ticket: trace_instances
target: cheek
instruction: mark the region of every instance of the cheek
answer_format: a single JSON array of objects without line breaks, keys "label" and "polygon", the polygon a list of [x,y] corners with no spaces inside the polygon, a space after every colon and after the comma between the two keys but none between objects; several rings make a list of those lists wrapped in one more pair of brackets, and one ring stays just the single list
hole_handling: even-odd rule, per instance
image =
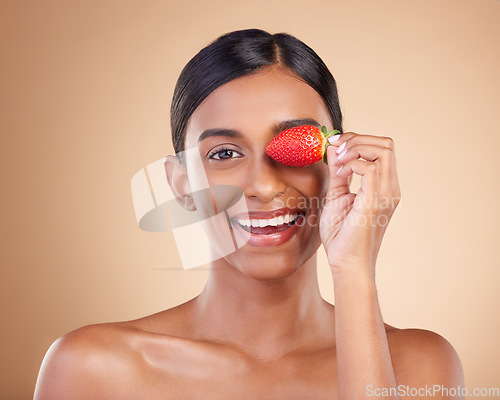
[{"label": "cheek", "polygon": [[222,201],[222,197],[228,197],[228,195],[224,195],[224,193],[235,193],[232,197],[243,194],[244,183],[246,179],[245,171],[241,169],[219,170],[212,170],[208,169],[206,170],[208,182],[214,193],[214,202]]},{"label": "cheek", "polygon": [[206,173],[208,180],[211,186],[216,185],[233,185],[241,187],[247,175],[246,169],[242,168],[237,168],[219,169],[213,168],[211,169],[207,168]]},{"label": "cheek", "polygon": [[209,202],[211,207],[214,207],[214,212],[219,213],[225,210],[231,210],[232,213],[248,212],[246,201],[244,200],[243,189],[243,183],[245,180],[245,173],[241,171],[218,169],[209,169],[205,169],[207,180],[210,190],[210,198],[205,198],[204,201]]},{"label": "cheek", "polygon": [[325,195],[328,187],[328,170],[322,166],[313,166],[306,174],[302,174],[297,175],[294,179],[295,183],[294,185],[302,194],[304,196],[308,198],[322,199]]}]

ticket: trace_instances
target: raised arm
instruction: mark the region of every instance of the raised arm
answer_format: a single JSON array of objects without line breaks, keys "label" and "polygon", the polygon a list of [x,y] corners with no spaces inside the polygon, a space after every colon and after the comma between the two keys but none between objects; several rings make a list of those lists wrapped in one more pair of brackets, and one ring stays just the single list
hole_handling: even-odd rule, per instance
[{"label": "raised arm", "polygon": [[[333,277],[335,296],[335,326],[338,372],[339,399],[366,399],[370,388],[386,389],[388,394],[378,398],[395,399],[403,398],[398,388],[397,372],[391,358],[388,339],[379,306],[375,278],[376,260],[387,225],[400,200],[400,190],[397,176],[393,141],[389,138],[365,135],[349,132],[341,135],[328,149],[328,161],[330,173],[329,187],[320,225],[321,236],[326,250]],[[427,372],[417,366],[406,375],[402,374],[404,382],[419,384],[423,381],[444,380],[431,378]],[[349,192],[349,180],[353,173],[361,176],[361,186],[357,194]],[[461,372],[441,375],[456,377],[445,381],[447,385],[455,384],[461,377]],[[447,366],[431,361],[432,365],[439,364],[441,369],[456,368],[453,363]],[[401,343],[399,349],[404,352],[406,343]]]}]

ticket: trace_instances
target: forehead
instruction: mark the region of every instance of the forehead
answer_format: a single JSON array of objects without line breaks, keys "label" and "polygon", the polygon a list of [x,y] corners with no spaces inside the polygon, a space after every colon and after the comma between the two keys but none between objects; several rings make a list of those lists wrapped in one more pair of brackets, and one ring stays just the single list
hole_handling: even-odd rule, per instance
[{"label": "forehead", "polygon": [[201,132],[206,129],[219,128],[237,129],[242,131],[249,130],[266,130],[272,125],[281,121],[300,118],[311,118],[327,126],[331,124],[328,112],[321,97],[314,89],[287,70],[274,67],[253,74],[238,78],[223,85],[209,95],[193,114],[187,128],[187,142],[194,143]]}]

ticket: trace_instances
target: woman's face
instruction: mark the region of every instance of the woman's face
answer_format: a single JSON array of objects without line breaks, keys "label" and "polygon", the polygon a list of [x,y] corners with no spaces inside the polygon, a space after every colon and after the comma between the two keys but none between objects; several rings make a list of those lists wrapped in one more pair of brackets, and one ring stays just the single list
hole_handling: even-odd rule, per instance
[{"label": "woman's face", "polygon": [[[333,129],[326,107],[317,92],[286,69],[275,67],[270,67],[254,74],[239,78],[223,85],[209,95],[193,114],[187,127],[185,149],[198,149],[200,153],[185,152],[189,185],[192,192],[203,189],[207,179],[209,186],[228,185],[241,189],[247,207],[233,207],[228,210],[231,231],[236,243],[246,243],[236,251],[219,259],[218,263],[228,263],[245,274],[256,279],[281,279],[291,274],[313,256],[320,244],[318,224],[320,210],[327,186],[328,169],[322,161],[307,167],[289,167],[278,163],[265,154],[267,144],[276,134],[291,127],[305,124],[321,126],[326,125],[329,130]],[[221,199],[194,198],[197,210],[209,208]],[[206,175],[199,173],[200,168],[204,168]],[[217,236],[212,227],[211,235]]]}]

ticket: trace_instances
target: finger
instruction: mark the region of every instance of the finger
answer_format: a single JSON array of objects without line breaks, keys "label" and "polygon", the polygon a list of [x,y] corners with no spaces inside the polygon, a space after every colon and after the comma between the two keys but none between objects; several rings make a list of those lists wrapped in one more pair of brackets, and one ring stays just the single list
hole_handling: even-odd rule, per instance
[{"label": "finger", "polygon": [[332,143],[338,148],[342,148],[337,152],[339,153],[343,151],[342,144],[346,143],[345,147],[352,146],[356,144],[367,144],[376,145],[381,147],[394,148],[394,143],[393,139],[389,137],[370,135],[359,134],[352,132],[346,132],[340,135],[339,139]]},{"label": "finger", "polygon": [[335,149],[332,145],[327,148],[327,157],[329,173],[329,178],[327,194],[328,199],[332,200],[344,194],[350,193],[349,182],[349,177],[340,177],[337,173],[339,166],[332,165],[336,157]]},{"label": "finger", "polygon": [[355,159],[362,158],[368,161],[380,163],[379,174],[380,172],[379,181],[380,185],[379,192],[379,196],[387,199],[387,200],[391,198],[393,194],[393,153],[392,149],[375,145],[361,144],[355,144],[345,148],[335,159],[334,164],[339,166]]},{"label": "finger", "polygon": [[346,163],[338,170],[337,175],[346,178],[354,173],[361,176],[361,182],[360,191],[362,191],[366,198],[366,205],[370,205],[376,207],[377,203],[377,198],[379,187],[379,167],[378,163],[374,162],[357,159],[355,159]]},{"label": "finger", "polygon": [[344,132],[336,142],[336,147],[339,154],[344,151],[345,148],[348,148],[357,144],[370,144],[388,148],[392,150],[392,155],[391,172],[392,182],[389,187],[385,186],[383,187],[384,193],[391,193],[392,198],[397,199],[397,204],[401,195],[397,172],[395,154],[395,145],[393,139],[389,137],[359,134],[352,132]]}]

